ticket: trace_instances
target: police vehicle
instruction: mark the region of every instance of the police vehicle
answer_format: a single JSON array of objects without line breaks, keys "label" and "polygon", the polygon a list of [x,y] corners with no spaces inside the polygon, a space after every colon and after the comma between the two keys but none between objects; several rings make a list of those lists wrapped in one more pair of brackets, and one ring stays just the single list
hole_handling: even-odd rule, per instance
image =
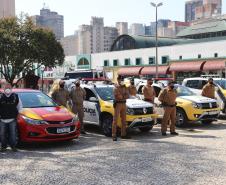
[{"label": "police vehicle", "polygon": [[[177,95],[176,103],[178,104],[176,105],[177,111],[177,116],[176,125],[179,126],[184,126],[189,122],[195,122],[200,121],[205,124],[208,124],[212,122],[217,119],[220,113],[220,108],[218,105],[216,100],[205,97],[198,95],[193,92],[188,88],[184,86],[178,85],[176,85]],[[162,105],[161,107],[161,102],[159,102],[158,98],[157,98],[160,92],[164,87],[162,85],[158,84],[153,84],[154,89],[156,93],[155,104],[155,109],[160,119],[162,118],[164,111]],[[141,99],[143,99],[142,90],[143,86],[147,84],[145,83],[140,83],[137,87],[138,93]]]},{"label": "police vehicle", "polygon": [[[109,85],[99,82],[93,84],[85,83],[87,84],[81,83],[81,87],[86,91],[86,98],[84,102],[84,124],[92,124],[100,126],[105,136],[111,136],[112,132],[112,125],[114,113],[113,103],[114,97],[113,93],[114,85]],[[142,132],[147,132],[151,130],[156,122],[157,115],[154,112],[152,104],[141,100],[135,97],[131,97],[130,99],[127,99],[126,104],[127,108],[126,117],[127,128],[138,128]],[[65,81],[69,91],[73,86],[72,80]],[[118,127],[121,128],[121,122],[119,117],[118,120]]]}]

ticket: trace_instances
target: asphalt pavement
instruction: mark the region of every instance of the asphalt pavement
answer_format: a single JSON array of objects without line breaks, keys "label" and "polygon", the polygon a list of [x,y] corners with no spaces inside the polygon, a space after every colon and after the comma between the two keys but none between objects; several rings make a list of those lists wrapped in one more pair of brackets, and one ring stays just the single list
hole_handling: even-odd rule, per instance
[{"label": "asphalt pavement", "polygon": [[74,184],[79,185],[108,185],[112,184],[117,185],[178,185],[185,185],[189,184],[194,185],[226,185],[226,121],[222,120],[210,125],[193,124],[188,127],[176,130],[181,134],[178,136],[173,136],[161,137],[159,126],[155,126],[153,130],[149,133],[142,133],[137,130],[132,131],[132,140],[121,140],[114,142],[109,138],[102,135],[97,127],[91,126],[87,126],[88,134],[80,137],[80,139],[69,142],[50,144],[30,144],[24,145],[19,148],[19,152],[14,153],[9,150],[4,153],[0,153],[0,184],[9,185],[66,185],[70,185]]}]

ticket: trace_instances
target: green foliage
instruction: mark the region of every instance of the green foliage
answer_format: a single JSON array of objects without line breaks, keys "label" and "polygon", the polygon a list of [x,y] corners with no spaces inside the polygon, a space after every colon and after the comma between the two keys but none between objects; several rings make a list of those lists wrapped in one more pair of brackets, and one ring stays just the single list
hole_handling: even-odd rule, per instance
[{"label": "green foliage", "polygon": [[[34,25],[29,17],[22,16],[19,18],[12,18],[0,19],[0,72],[9,83],[13,84],[14,79],[22,74],[22,78],[27,74],[37,69],[42,65],[49,67],[54,67],[58,65],[62,65],[65,57],[63,49],[60,43],[56,39],[55,35],[52,31],[34,26]],[[34,63],[37,66],[34,70]]]}]

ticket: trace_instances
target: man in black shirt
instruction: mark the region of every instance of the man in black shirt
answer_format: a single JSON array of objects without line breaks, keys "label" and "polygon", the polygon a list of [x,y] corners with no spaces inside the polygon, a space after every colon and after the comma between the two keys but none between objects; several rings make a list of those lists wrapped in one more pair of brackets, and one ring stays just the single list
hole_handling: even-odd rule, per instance
[{"label": "man in black shirt", "polygon": [[4,88],[4,92],[0,94],[0,126],[1,134],[0,132],[1,140],[1,152],[6,151],[7,145],[9,144],[13,151],[17,151],[16,147],[17,141],[17,117],[19,112],[22,108],[22,105],[18,96],[18,95],[12,92],[12,86],[9,84],[5,84]]}]

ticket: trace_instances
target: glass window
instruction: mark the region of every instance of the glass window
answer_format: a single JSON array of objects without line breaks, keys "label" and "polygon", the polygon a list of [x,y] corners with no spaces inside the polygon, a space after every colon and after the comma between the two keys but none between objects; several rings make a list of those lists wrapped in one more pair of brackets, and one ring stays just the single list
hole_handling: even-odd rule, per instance
[{"label": "glass window", "polygon": [[149,65],[154,65],[155,63],[155,57],[149,57]]},{"label": "glass window", "polygon": [[188,80],[186,84],[186,87],[197,89],[200,89],[199,81],[200,82],[199,80]]},{"label": "glass window", "polygon": [[116,59],[114,60],[113,61],[113,66],[118,66],[118,60]]},{"label": "glass window", "polygon": [[181,56],[179,56],[179,59],[182,60],[184,58]]},{"label": "glass window", "polygon": [[113,87],[98,87],[97,86],[96,91],[102,100],[106,101],[113,100],[114,98]]},{"label": "glass window", "polygon": [[216,59],[218,57],[218,53],[215,53],[214,56]]},{"label": "glass window", "polygon": [[194,93],[189,89],[185,87],[181,86],[180,85],[177,89],[177,96],[193,96],[196,94]]},{"label": "glass window", "polygon": [[125,59],[124,64],[126,66],[130,65],[130,59]]},{"label": "glass window", "polygon": [[109,60],[104,60],[104,66],[109,66]]},{"label": "glass window", "polygon": [[201,58],[201,54],[200,55],[199,53],[198,58]]},{"label": "glass window", "polygon": [[27,92],[20,92],[22,93],[18,93],[18,95],[22,103],[23,108],[31,108],[48,107],[56,107],[57,105],[52,99],[43,93],[39,92],[31,92],[33,93]]},{"label": "glass window", "polygon": [[136,65],[141,65],[141,58],[136,58]]},{"label": "glass window", "polygon": [[162,64],[168,64],[169,58],[169,56],[162,56]]}]

